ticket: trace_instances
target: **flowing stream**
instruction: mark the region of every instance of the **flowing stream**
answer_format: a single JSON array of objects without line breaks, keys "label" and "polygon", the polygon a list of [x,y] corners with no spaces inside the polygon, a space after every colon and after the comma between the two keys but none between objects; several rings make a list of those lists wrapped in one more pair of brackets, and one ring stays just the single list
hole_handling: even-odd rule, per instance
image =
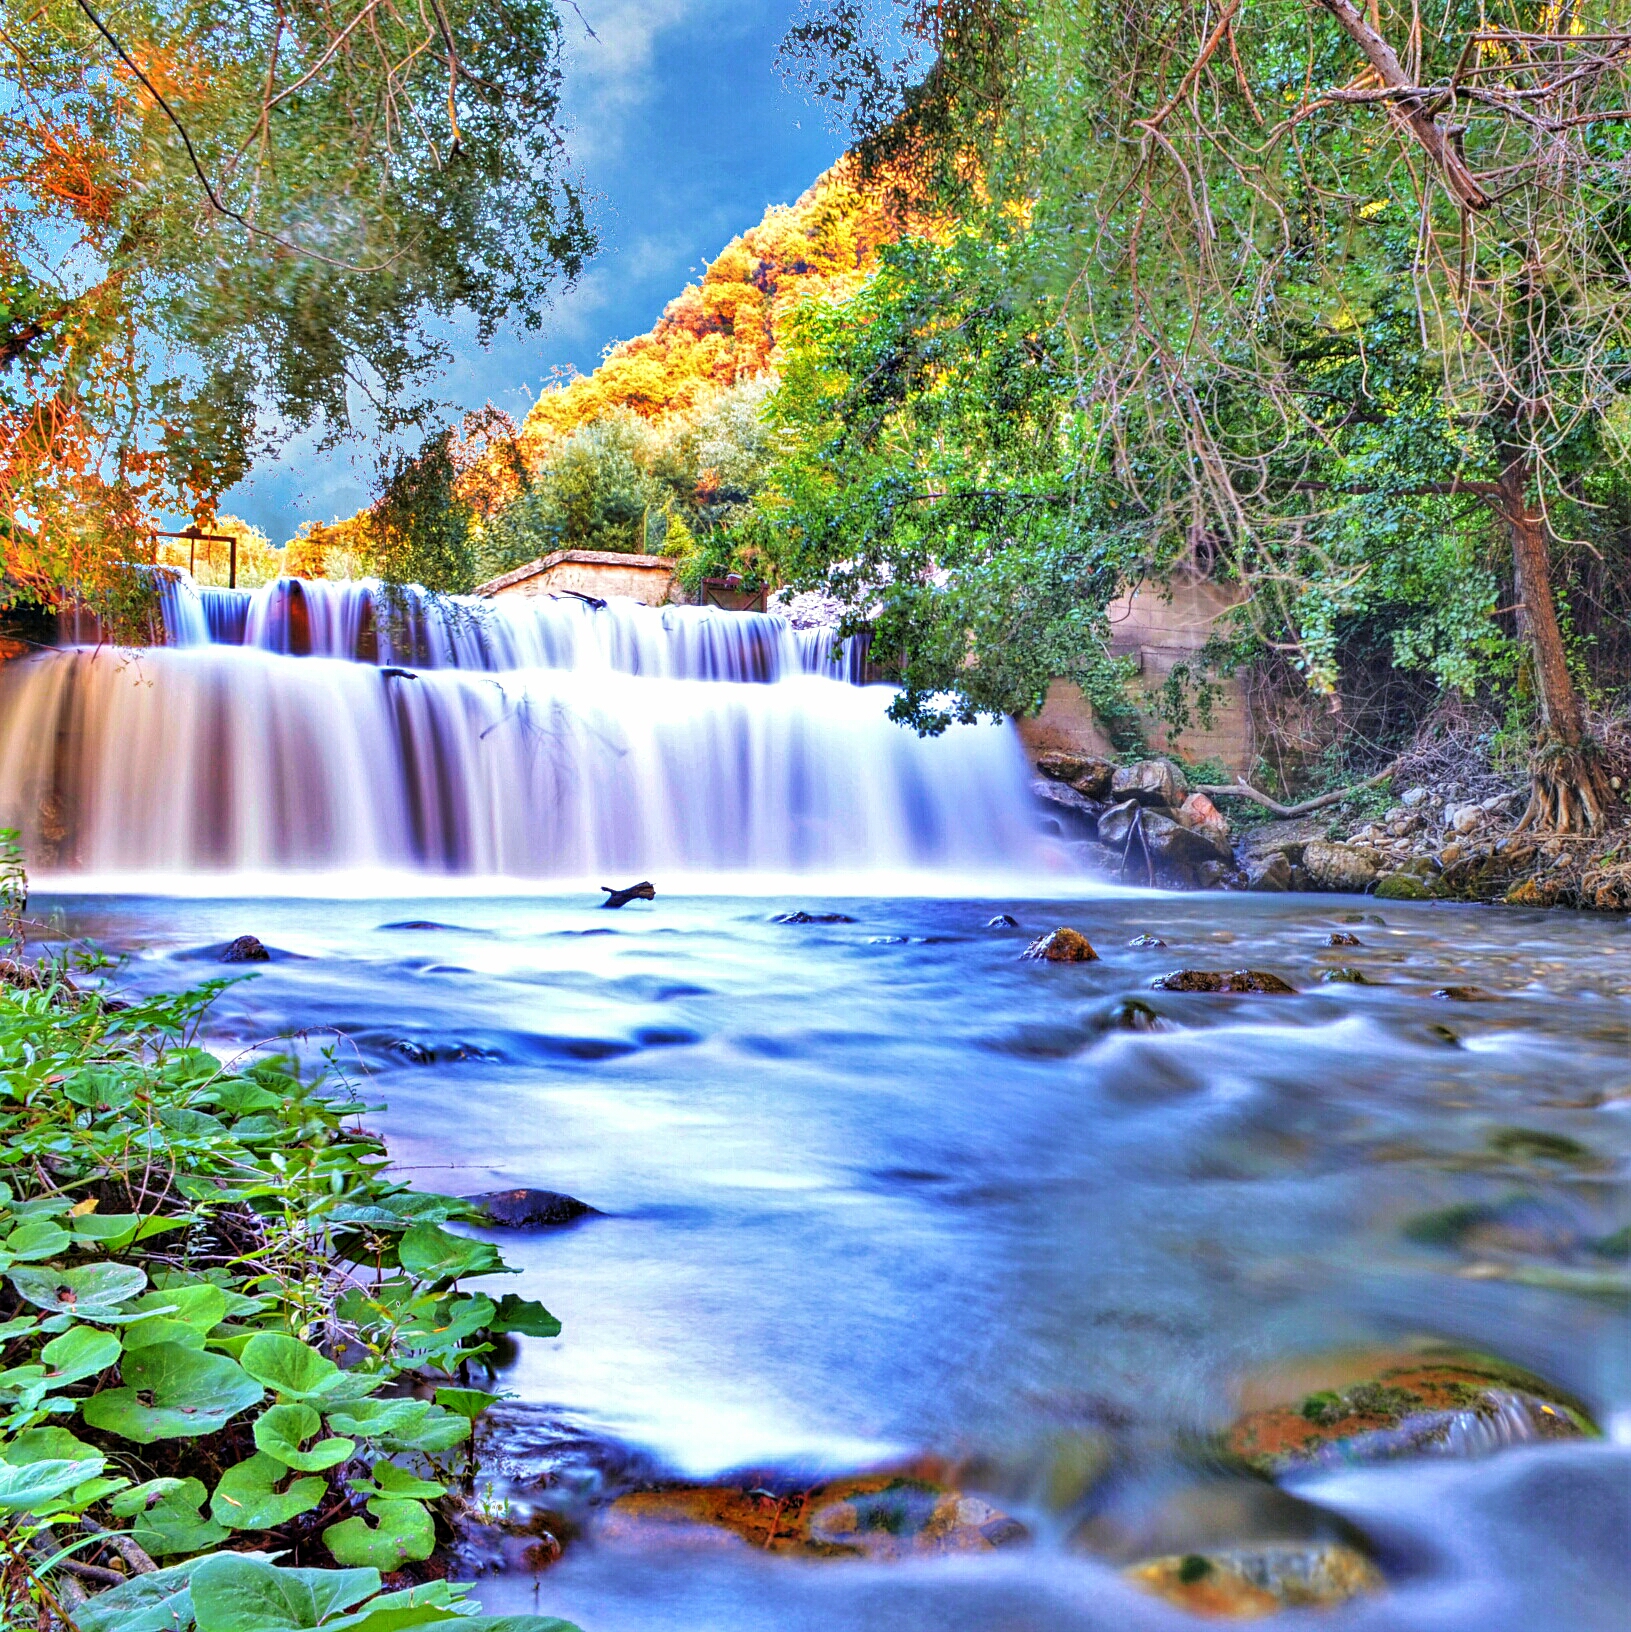
[{"label": "flowing stream", "polygon": [[[208,1041],[226,1054],[293,1033],[365,1075],[395,1162],[419,1184],[466,1194],[519,1185],[569,1192],[601,1211],[566,1228],[497,1232],[523,1295],[540,1297],[565,1323],[558,1340],[523,1339],[500,1377],[511,1398],[483,1451],[499,1495],[521,1510],[545,1483],[593,1497],[630,1478],[806,1479],[934,1455],[1030,1533],[1026,1543],[965,1557],[888,1564],[792,1562],[734,1546],[640,1552],[575,1541],[547,1571],[502,1548],[478,1590],[490,1611],[543,1609],[597,1632],[1159,1629],[1196,1623],[1127,1583],[1081,1526],[1132,1527],[1183,1489],[1225,1490],[1244,1543],[1261,1536],[1266,1485],[1226,1476],[1207,1446],[1263,1381],[1337,1349],[1390,1350],[1431,1338],[1499,1355],[1574,1393],[1606,1431],[1602,1439],[1521,1443],[1523,1422],[1488,1421],[1445,1453],[1297,1475],[1294,1497],[1370,1550],[1388,1583],[1382,1594],[1278,1624],[1441,1632],[1619,1629],[1631,1584],[1631,1290],[1622,1249],[1631,1220],[1631,967],[1624,919],[1351,898],[1133,894],[1047,873],[1011,735],[972,727],[922,745],[883,718],[889,692],[787,666],[732,680],[633,667],[587,605],[541,609],[572,634],[571,662],[498,670],[424,662],[392,681],[387,656],[294,656],[243,637],[128,655],[61,652],[0,680],[0,803],[40,825],[57,863],[33,910],[129,958],[119,979],[148,991],[222,974],[215,948],[253,932],[275,955],[220,999]],[[492,687],[562,708],[572,728],[525,751],[475,723]],[[1247,966],[1282,975],[1296,996],[1178,995],[1148,989],[1164,970]],[[461,755],[408,776],[396,686],[409,690]],[[571,878],[617,864],[658,884],[658,900],[606,913]],[[1060,922],[1081,928],[1102,956],[1088,965],[1022,963],[1024,942]],[[575,816],[545,798],[539,763],[574,781]],[[418,787],[465,849],[430,846]],[[681,666],[659,623],[611,608]],[[224,810],[212,816],[204,771],[219,754]]]}]

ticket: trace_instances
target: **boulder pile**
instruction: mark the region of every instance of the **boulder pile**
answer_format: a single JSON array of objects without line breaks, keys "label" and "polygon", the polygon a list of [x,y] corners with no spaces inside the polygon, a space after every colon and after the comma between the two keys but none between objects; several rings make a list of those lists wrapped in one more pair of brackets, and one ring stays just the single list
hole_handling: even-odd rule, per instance
[{"label": "boulder pile", "polygon": [[1228,821],[1204,794],[1191,791],[1183,770],[1169,759],[1155,758],[1118,767],[1102,759],[1056,751],[1039,755],[1033,793],[1058,818],[1061,830],[1072,836],[1083,860],[1095,870],[1132,883],[1184,888],[1245,887],[1247,878],[1236,861]]}]

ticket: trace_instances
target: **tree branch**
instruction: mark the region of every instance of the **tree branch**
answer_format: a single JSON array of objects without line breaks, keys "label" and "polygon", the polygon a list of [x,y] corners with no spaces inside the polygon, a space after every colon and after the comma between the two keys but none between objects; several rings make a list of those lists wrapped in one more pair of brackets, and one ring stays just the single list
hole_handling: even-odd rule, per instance
[{"label": "tree branch", "polygon": [[1252,787],[1241,777],[1232,785],[1201,785],[1192,789],[1211,798],[1230,796],[1247,798],[1263,806],[1282,818],[1298,817],[1340,803],[1355,793],[1376,785],[1392,775],[1399,762],[1395,760],[1378,773],[1346,788],[1318,796],[1294,805],[1285,805]]},{"label": "tree branch", "polygon": [[1313,0],[1330,15],[1362,51],[1385,87],[1402,94],[1392,106],[1396,118],[1411,131],[1436,165],[1450,192],[1463,207],[1479,211],[1487,210],[1494,201],[1477,180],[1456,145],[1413,91],[1412,76],[1407,75],[1392,47],[1350,0]]}]

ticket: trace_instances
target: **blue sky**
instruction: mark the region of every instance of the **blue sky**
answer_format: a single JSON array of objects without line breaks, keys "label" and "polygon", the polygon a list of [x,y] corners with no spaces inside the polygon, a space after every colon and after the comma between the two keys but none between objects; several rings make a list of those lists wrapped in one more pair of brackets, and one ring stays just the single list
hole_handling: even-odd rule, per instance
[{"label": "blue sky", "polygon": [[[664,306],[729,239],[758,220],[768,205],[791,202],[837,157],[843,145],[825,110],[784,84],[775,63],[776,48],[798,9],[796,0],[579,0],[579,8],[599,38],[592,39],[562,0],[569,50],[566,86],[576,164],[596,200],[596,219],[604,247],[576,288],[560,295],[539,331],[502,333],[486,351],[471,341],[459,344],[441,391],[462,409],[492,400],[520,417],[559,364],[590,372],[609,343],[647,330]],[[365,444],[321,455],[297,440],[222,499],[221,509],[254,522],[279,544],[305,519],[350,515],[367,497],[378,450]]]}]

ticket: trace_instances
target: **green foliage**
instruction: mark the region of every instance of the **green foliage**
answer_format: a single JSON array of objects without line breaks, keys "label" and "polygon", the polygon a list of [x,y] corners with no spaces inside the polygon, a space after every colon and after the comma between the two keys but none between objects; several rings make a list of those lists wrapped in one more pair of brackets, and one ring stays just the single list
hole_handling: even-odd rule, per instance
[{"label": "green foliage", "polygon": [[[11,1297],[0,1324],[0,1501],[25,1542],[46,1519],[88,1517],[162,1558],[207,1551],[231,1537],[274,1548],[284,1527],[325,1505],[336,1512],[320,1537],[338,1560],[389,1569],[428,1557],[435,1545],[436,1460],[462,1446],[493,1395],[462,1382],[490,1349],[495,1326],[553,1334],[560,1326],[531,1300],[464,1293],[461,1280],[507,1271],[495,1248],[442,1227],[473,1214],[464,1201],[410,1192],[383,1175],[379,1143],[353,1120],[363,1108],[339,1079],[302,1080],[289,1061],[263,1058],[230,1069],[189,1041],[223,983],[114,1009],[93,993],[31,978],[27,986],[0,984],[0,1196],[0,1262]],[[223,1569],[178,1565],[94,1599],[81,1626],[129,1627],[367,1625],[380,1632],[449,1618],[457,1596],[378,1596],[378,1575],[298,1570],[223,1554]],[[436,1387],[436,1402],[400,1393],[410,1378]],[[353,1277],[347,1263],[379,1263],[378,1280]],[[138,1464],[156,1476],[137,1486],[121,1470]],[[344,1369],[322,1350],[337,1342],[349,1359]],[[521,1632],[559,1624],[522,1617]],[[415,1455],[415,1472],[390,1460]]]},{"label": "green foliage", "polygon": [[[814,87],[850,111],[871,173],[954,219],[931,243],[902,242],[854,298],[807,308],[770,411],[781,454],[754,522],[795,582],[824,585],[879,630],[873,653],[898,663],[913,724],[1035,702],[1037,673],[1073,647],[1097,702],[1115,692],[1091,644],[1108,593],[1178,569],[1206,574],[1247,592],[1229,643],[1234,661],[1283,653],[1316,692],[1336,690],[1346,651],[1362,643],[1449,689],[1522,682],[1512,605],[1552,586],[1515,586],[1511,550],[1528,517],[1544,516],[1565,615],[1573,576],[1626,580],[1631,304],[1624,279],[1625,62],[1596,56],[1593,30],[1618,30],[1614,6],[1589,4],[1548,47],[1571,65],[1551,77],[1490,32],[1536,27],[1523,7],[1454,5],[1427,26],[1407,7],[1385,4],[1368,14],[1424,84],[1456,86],[1431,110],[1451,158],[1437,161],[1380,101],[1343,100],[1365,58],[1335,8],[1301,1],[1231,13],[1192,1],[908,0],[902,21],[925,55],[892,56],[860,5],[832,0],[794,30],[790,47]],[[1457,193],[1461,150],[1501,197],[1491,208]],[[1500,60],[1513,80],[1489,98],[1466,87]],[[1192,687],[1174,684],[1159,701],[1170,715],[1194,712]]]},{"label": "green foliage", "polygon": [[874,658],[893,667],[903,687],[893,713],[922,732],[937,732],[955,719],[1035,709],[1052,678],[1077,681],[1128,740],[1124,665],[1107,656],[1106,605],[1140,567],[1144,540],[1121,524],[1115,486],[1099,479],[1087,422],[1070,401],[1067,335],[1041,318],[1031,240],[963,233],[944,245],[909,239],[882,251],[878,272],[849,300],[806,303],[790,327],[782,383],[768,405],[781,450],[742,536],[761,546],[786,581],[799,588],[823,587],[851,608],[846,633],[870,625]]}]

